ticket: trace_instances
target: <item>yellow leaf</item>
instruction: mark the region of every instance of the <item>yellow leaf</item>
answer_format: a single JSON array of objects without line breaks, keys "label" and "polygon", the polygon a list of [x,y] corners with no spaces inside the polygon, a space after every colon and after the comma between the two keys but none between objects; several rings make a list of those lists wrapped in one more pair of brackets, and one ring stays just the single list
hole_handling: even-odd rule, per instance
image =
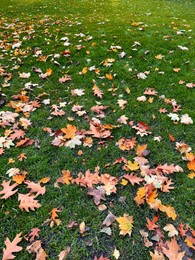
[{"label": "yellow leaf", "polygon": [[115,247],[113,254],[113,257],[114,255],[115,259],[117,259],[121,256],[120,255],[119,249],[118,251]]},{"label": "yellow leaf", "polygon": [[129,182],[125,179],[122,179],[121,184],[121,185],[126,186],[128,183]]},{"label": "yellow leaf", "polygon": [[82,74],[86,74],[88,70],[88,68],[86,67],[82,69]]},{"label": "yellow leaf", "polygon": [[189,177],[187,178],[194,179],[195,177],[195,172],[190,172],[187,176]]},{"label": "yellow leaf", "polygon": [[159,60],[163,59],[164,55],[160,54],[156,55],[155,58]]},{"label": "yellow leaf", "polygon": [[132,163],[131,161],[128,161],[126,165],[124,166],[127,166],[128,169],[132,171],[135,171],[139,169],[140,168],[137,162]]},{"label": "yellow leaf", "polygon": [[130,94],[131,91],[128,86],[127,88],[126,86],[125,90],[127,94]]},{"label": "yellow leaf", "polygon": [[52,73],[52,68],[51,70],[50,68],[46,70],[47,75],[50,76]]},{"label": "yellow leaf", "polygon": [[124,213],[123,217],[120,217],[116,218],[116,220],[119,224],[120,232],[120,234],[124,236],[128,234],[130,235],[128,236],[131,236],[133,225],[133,216],[129,216],[129,215]]},{"label": "yellow leaf", "polygon": [[151,97],[148,99],[149,104],[150,103],[153,103],[153,99],[155,98]]},{"label": "yellow leaf", "polygon": [[106,74],[106,77],[108,80],[112,80],[113,78],[112,74]]},{"label": "yellow leaf", "polygon": [[138,23],[134,21],[133,21],[131,25],[135,27],[139,26],[139,23]]}]

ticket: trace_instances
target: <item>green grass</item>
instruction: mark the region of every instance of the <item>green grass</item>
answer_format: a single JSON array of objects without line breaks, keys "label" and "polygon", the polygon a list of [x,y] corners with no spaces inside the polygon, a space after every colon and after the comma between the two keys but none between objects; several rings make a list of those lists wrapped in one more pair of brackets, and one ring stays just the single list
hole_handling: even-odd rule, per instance
[{"label": "green grass", "polygon": [[[34,226],[40,229],[40,239],[49,259],[57,259],[58,254],[67,246],[72,247],[67,259],[91,259],[102,254],[112,259],[114,248],[118,249],[121,255],[119,259],[150,259],[149,252],[154,250],[145,247],[138,230],[146,228],[146,217],[151,219],[156,215],[146,204],[138,208],[133,200],[139,187],[117,185],[117,193],[107,197],[106,204],[108,209],[102,212],[94,205],[92,197],[87,196],[87,189],[74,185],[60,185],[59,190],[53,186],[63,169],[69,170],[74,178],[80,173],[89,169],[93,172],[96,166],[100,166],[100,172],[119,177],[125,173],[120,164],[112,165],[115,159],[122,156],[131,161],[136,155],[134,151],[122,151],[114,144],[122,137],[130,138],[136,137],[138,144],[147,144],[150,153],[147,157],[151,168],[164,163],[180,165],[185,172],[172,175],[175,189],[168,193],[158,193],[163,203],[174,207],[178,215],[174,222],[161,212],[159,222],[161,229],[168,223],[173,223],[176,227],[181,221],[195,228],[194,211],[194,180],[188,178],[187,164],[176,150],[175,143],[170,142],[168,134],[172,134],[178,142],[186,142],[194,151],[195,125],[174,124],[166,114],[161,114],[157,111],[162,107],[172,112],[171,107],[155,96],[152,104],[137,101],[147,87],[155,87],[159,96],[164,95],[170,99],[175,99],[182,108],[178,115],[187,114],[195,121],[195,96],[194,89],[187,88],[185,84],[193,82],[194,76],[194,21],[195,3],[191,1],[122,1],[94,1],[83,0],[59,1],[37,0],[9,1],[1,0],[0,29],[0,40],[11,44],[18,38],[22,43],[21,50],[27,54],[15,57],[13,48],[5,50],[0,47],[0,62],[3,69],[13,74],[9,87],[1,87],[1,94],[6,95],[6,104],[1,107],[0,111],[15,110],[6,106],[13,97],[24,89],[24,83],[31,82],[42,87],[26,93],[32,101],[45,92],[48,94],[39,98],[39,102],[48,98],[52,101],[50,105],[43,105],[29,116],[33,126],[26,131],[26,136],[41,142],[40,150],[33,145],[25,148],[13,147],[5,150],[0,163],[1,171],[0,176],[2,180],[10,180],[6,172],[12,167],[27,171],[27,179],[36,182],[45,177],[51,177],[51,181],[46,186],[47,193],[37,198],[42,206],[34,212],[22,212],[18,207],[17,195],[1,201],[0,216],[2,220],[0,230],[2,237],[0,243],[3,249],[6,236],[13,240],[17,233],[27,234]],[[102,123],[117,125],[117,119],[123,114],[135,122],[143,121],[151,127],[152,135],[141,137],[137,136],[135,130],[126,125],[111,130],[113,139],[107,140],[105,147],[98,144],[98,140],[93,138],[93,147],[78,146],[74,149],[63,147],[55,147],[50,144],[53,138],[41,128],[50,127],[54,132],[70,123],[81,129],[89,130],[89,123],[84,116],[78,116],[70,110],[75,103],[81,105],[91,119],[97,115],[90,110],[98,102],[107,107]],[[109,210],[118,217],[126,213],[134,217],[134,225],[132,236],[120,237],[118,223],[113,223],[111,236],[101,233],[102,223]],[[52,228],[42,223],[49,218],[49,212],[56,207],[63,211],[59,215],[61,224]],[[51,115],[51,105],[66,101],[65,116],[48,119]],[[67,229],[68,222],[73,220],[79,223],[84,221],[89,229],[86,236],[81,237],[78,226],[71,230]],[[44,80],[31,70],[33,66],[45,72],[50,67],[53,71],[52,75]],[[61,57],[55,60],[61,64],[57,66],[52,59],[54,54],[62,53],[65,49],[70,49],[71,53],[70,57]],[[94,96],[92,90],[94,79],[104,94],[102,99]],[[46,62],[38,61],[33,52],[37,47],[48,57]],[[100,75],[90,70],[84,75],[79,74],[84,67],[94,66],[100,70]],[[71,96],[71,89],[85,89],[85,96]],[[32,259],[31,255],[23,249],[15,259]],[[151,71],[146,80],[137,80],[137,72]],[[65,73],[71,75],[72,80],[63,84],[58,81]],[[105,67],[101,62],[109,58],[116,59],[112,67]],[[119,98],[129,101],[124,110],[120,109],[117,103]],[[31,72],[31,76],[28,80],[19,78],[18,72]],[[64,46],[60,39],[65,36],[69,38],[71,46]],[[21,163],[17,158],[23,151],[28,158]],[[112,81],[102,77],[107,73],[116,74]],[[122,50],[116,52],[110,51],[110,46],[121,46]],[[20,193],[26,193],[25,184],[18,187]],[[162,142],[153,141],[154,136],[162,136]],[[126,201],[122,204],[118,198],[126,195]],[[20,244],[25,249],[29,243],[24,240]],[[127,54],[122,60],[118,54],[123,51]],[[132,22],[143,22],[138,27],[132,26]],[[189,51],[182,51],[177,45],[187,47]],[[14,158],[15,164],[8,164],[8,158]],[[164,55],[163,59],[159,60],[154,57],[159,54]],[[77,153],[81,148],[84,154],[79,157]],[[75,35],[81,33],[86,34],[83,38]],[[85,40],[88,35],[94,37],[89,41]],[[78,50],[75,45],[83,45],[82,49]],[[138,41],[140,45],[132,47],[133,43]],[[177,74],[172,68],[181,68]],[[5,129],[1,129],[0,135],[4,136]],[[126,86],[131,90],[129,95],[126,91]],[[116,92],[110,92],[111,88],[117,88]],[[67,117],[73,117],[75,121],[69,121]],[[180,79],[186,83],[179,85]],[[3,76],[0,84],[4,83]],[[104,166],[110,163],[110,167]],[[24,116],[21,112],[20,117]]]}]

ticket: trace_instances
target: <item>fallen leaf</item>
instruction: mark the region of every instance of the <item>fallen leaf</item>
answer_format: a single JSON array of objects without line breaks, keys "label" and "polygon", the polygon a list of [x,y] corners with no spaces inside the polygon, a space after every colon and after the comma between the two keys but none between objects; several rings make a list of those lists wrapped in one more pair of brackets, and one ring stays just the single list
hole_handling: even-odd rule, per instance
[{"label": "fallen leaf", "polygon": [[162,248],[163,253],[167,256],[169,260],[182,260],[185,254],[185,251],[181,252],[179,252],[180,248],[178,244],[177,245],[177,241],[176,238],[172,238],[171,241],[167,241],[163,247]]},{"label": "fallen leaf", "polygon": [[16,257],[13,254],[13,253],[21,251],[23,249],[22,247],[17,245],[22,239],[21,234],[23,233],[19,233],[19,235],[18,233],[12,242],[11,242],[8,237],[6,238],[5,242],[6,248],[3,248],[3,256],[2,260],[14,259]]},{"label": "fallen leaf", "polygon": [[120,234],[124,236],[128,234],[130,236],[131,236],[133,225],[133,216],[129,216],[128,214],[124,214],[123,217],[120,217],[116,218],[116,220],[119,224],[120,232]]}]

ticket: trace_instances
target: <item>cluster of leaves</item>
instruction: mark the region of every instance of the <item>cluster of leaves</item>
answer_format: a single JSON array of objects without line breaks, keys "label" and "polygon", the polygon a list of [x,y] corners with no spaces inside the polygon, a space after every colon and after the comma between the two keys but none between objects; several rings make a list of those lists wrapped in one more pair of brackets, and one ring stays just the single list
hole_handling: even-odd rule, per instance
[{"label": "cluster of leaves", "polygon": [[[130,107],[131,91],[130,87],[125,87],[126,99],[123,99],[123,94],[119,94],[114,105],[103,101],[114,98],[119,88],[115,86],[117,81],[117,72],[111,69],[115,63],[122,63],[127,55],[121,46],[111,45],[106,49],[110,56],[98,64],[92,65],[84,65],[77,74],[84,80],[89,76],[91,87],[81,88],[75,88],[73,82],[75,77],[71,73],[71,67],[74,62],[73,53],[78,56],[83,50],[90,56],[90,51],[85,47],[95,48],[97,42],[92,42],[93,36],[81,33],[75,33],[74,37],[79,41],[73,47],[67,33],[62,37],[58,34],[55,41],[59,43],[59,52],[48,53],[39,46],[32,49],[28,45],[28,41],[38,36],[36,30],[42,28],[47,39],[47,45],[51,44],[51,24],[61,24],[71,26],[79,24],[79,21],[54,21],[47,18],[38,21],[37,25],[3,19],[0,23],[5,31],[9,30],[10,36],[2,35],[4,40],[0,41],[1,55],[2,60],[6,59],[9,65],[4,64],[0,68],[0,73],[3,79],[2,86],[5,91],[1,93],[0,105],[3,109],[0,113],[0,124],[2,128],[0,140],[0,155],[5,157],[8,150],[18,149],[19,153],[17,160],[21,162],[28,159],[28,155],[20,150],[34,145],[35,149],[40,149],[39,141],[27,137],[35,124],[32,117],[38,110],[46,109],[49,115],[43,119],[45,125],[40,127],[42,132],[46,132],[50,141],[48,149],[53,146],[57,149],[75,149],[79,146],[78,157],[83,155],[83,149],[97,150],[108,146],[110,142],[115,142],[115,148],[122,154],[112,162],[112,166],[121,166],[117,176],[106,173],[107,164],[103,170],[98,165],[94,170],[88,169],[84,172],[73,173],[68,169],[62,169],[62,175],[54,180],[54,186],[57,190],[61,185],[74,185],[81,186],[88,196],[93,197],[94,204],[100,212],[107,210],[108,214],[103,223],[100,232],[112,236],[112,224],[117,221],[121,236],[131,236],[134,229],[134,217],[127,212],[117,218],[108,208],[107,201],[109,197],[116,195],[119,187],[126,189],[133,185],[135,194],[134,201],[138,208],[146,204],[155,214],[153,219],[146,218],[146,230],[139,230],[144,246],[150,247],[150,255],[152,259],[186,259],[190,259],[192,250],[195,250],[195,231],[187,224],[174,225],[168,222],[176,220],[177,214],[173,206],[163,203],[159,197],[160,193],[167,193],[174,189],[173,182],[174,175],[184,171],[182,167],[178,165],[165,163],[154,166],[146,157],[150,154],[147,143],[147,138],[153,138],[154,141],[161,142],[162,136],[154,136],[155,130],[144,121],[140,121],[131,117],[125,108]],[[2,182],[0,194],[3,200],[10,200],[18,194],[19,210],[31,213],[43,206],[38,199],[50,190],[45,187],[50,181],[52,176],[43,178],[37,182],[31,181],[27,171],[14,167],[7,170],[5,178]],[[175,99],[166,97],[162,92],[160,96],[154,87],[148,87],[143,92],[143,96],[136,96],[136,102],[141,106],[141,102],[162,104],[166,107],[159,107],[158,113],[170,118],[176,124],[193,125],[193,120],[187,113],[179,114],[182,109]],[[19,244],[23,238],[29,243],[26,249],[30,254],[35,254],[37,260],[46,259],[47,255],[39,238],[40,229],[35,227],[22,237],[22,233],[17,234],[12,242],[7,236],[3,253],[3,260],[15,258],[14,254],[24,249]],[[187,168],[191,171],[188,176],[193,179],[195,175],[195,154],[185,142],[176,141],[174,136],[169,134],[170,141],[174,143],[176,149],[187,164]],[[57,76],[55,84],[59,87],[66,88],[68,100],[60,96],[54,101],[52,94],[44,87],[55,72]],[[59,208],[51,208],[50,217],[41,225],[47,225],[51,228],[61,225],[63,221],[57,214],[63,211]],[[85,222],[70,221],[68,228],[78,227],[80,235],[84,237],[90,232]],[[141,71],[128,69],[134,79],[138,81],[146,80],[152,75],[151,71]],[[16,78],[25,86],[14,94],[9,89]],[[51,123],[49,128],[46,124],[57,118],[67,119],[62,127]],[[57,255],[61,260],[66,258],[72,248],[68,246]],[[132,21],[131,27],[142,30],[146,26],[141,22]],[[132,136],[116,138],[122,131],[126,127]],[[165,216],[169,219],[167,224],[163,227],[157,224],[158,220]],[[93,106],[85,106],[85,96],[94,100]],[[195,84],[179,81],[180,86],[185,84],[189,92]],[[116,109],[118,113],[114,123],[107,123],[111,113],[115,118]],[[136,51],[142,45],[138,42],[134,42],[131,50]],[[115,248],[113,254],[114,259],[120,258],[120,250]],[[25,66],[32,58],[34,66],[27,71]],[[105,260],[110,258],[102,256],[94,256],[94,260]],[[155,54],[154,59],[163,60],[165,55]],[[177,51],[188,51],[187,47],[179,45]],[[63,67],[64,59],[69,66],[69,70]],[[180,68],[172,68],[175,73],[179,72]],[[15,163],[14,159],[10,158],[8,164]],[[37,83],[27,82],[30,77]],[[148,49],[144,55],[148,55]],[[154,121],[156,116],[152,115]],[[88,63],[92,62],[89,58]]]}]

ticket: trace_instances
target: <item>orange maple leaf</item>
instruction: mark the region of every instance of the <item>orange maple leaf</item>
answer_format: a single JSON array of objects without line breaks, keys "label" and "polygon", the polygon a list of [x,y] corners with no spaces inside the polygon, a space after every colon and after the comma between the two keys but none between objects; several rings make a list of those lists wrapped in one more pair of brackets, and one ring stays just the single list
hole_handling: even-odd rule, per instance
[{"label": "orange maple leaf", "polygon": [[72,178],[71,174],[69,170],[62,170],[62,176],[57,179],[54,185],[54,187],[59,187],[58,184],[59,183],[65,184],[69,185],[71,180],[72,180]]},{"label": "orange maple leaf", "polygon": [[12,254],[15,252],[18,252],[22,250],[23,248],[17,245],[22,239],[21,237],[20,237],[22,233],[18,233],[20,234],[17,234],[13,241],[11,242],[8,237],[6,238],[5,242],[6,248],[3,249],[3,256],[2,260],[14,259],[16,257]]},{"label": "orange maple leaf", "polygon": [[65,135],[64,137],[68,139],[73,139],[75,136],[75,132],[76,134],[77,129],[74,125],[68,124],[66,128],[62,128],[61,131],[66,134]]},{"label": "orange maple leaf", "polygon": [[195,159],[194,159],[188,163],[187,166],[189,170],[191,170],[195,171]]}]

